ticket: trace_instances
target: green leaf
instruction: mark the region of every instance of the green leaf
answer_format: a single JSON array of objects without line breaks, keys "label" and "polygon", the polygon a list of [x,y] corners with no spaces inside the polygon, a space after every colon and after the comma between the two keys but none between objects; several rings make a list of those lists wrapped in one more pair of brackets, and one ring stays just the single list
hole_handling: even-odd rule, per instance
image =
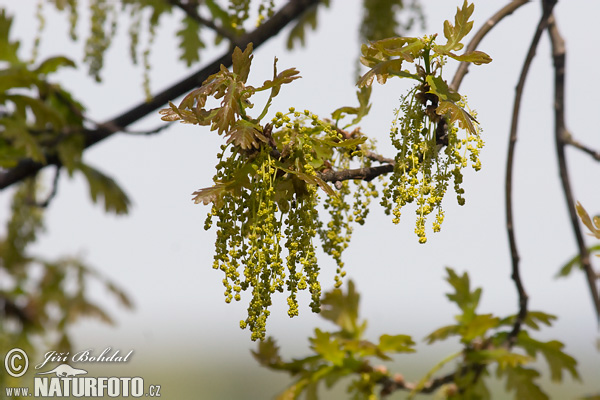
[{"label": "green leaf", "polygon": [[[580,254],[576,254],[573,258],[566,263],[560,270],[555,277],[557,278],[564,277],[568,276],[572,271],[574,267],[581,269],[584,267],[581,263]],[[600,252],[600,244],[589,247],[587,250],[590,254]]]},{"label": "green leaf", "polygon": [[473,26],[473,21],[468,21],[474,10],[474,4],[468,5],[467,0],[464,0],[462,9],[458,8],[455,17],[455,25],[452,25],[447,19],[444,23],[444,35],[448,42],[444,45],[439,47],[444,50],[449,51],[457,51],[463,49],[462,39],[469,33]]},{"label": "green leaf", "polygon": [[345,351],[343,351],[337,338],[332,340],[330,332],[322,332],[318,327],[315,331],[315,337],[310,339],[314,351],[322,356],[323,358],[337,366],[342,366],[345,356]]},{"label": "green leaf", "polygon": [[486,64],[492,62],[492,58],[487,54],[481,51],[475,51],[464,53],[461,55],[457,55],[451,52],[445,51],[441,49],[436,46],[434,46],[433,50],[442,55],[448,56],[458,61],[463,62],[470,62],[476,65]]},{"label": "green leaf", "polygon": [[425,338],[428,344],[432,344],[436,341],[444,340],[451,336],[459,334],[460,326],[458,325],[450,325],[439,328],[430,334]]},{"label": "green leaf", "polygon": [[52,57],[45,60],[32,72],[43,75],[55,72],[62,67],[70,67],[74,68],[76,65],[73,61],[66,57],[62,56],[58,56],[56,57]]},{"label": "green leaf", "polygon": [[[401,70],[403,59],[392,59],[390,60],[384,61],[377,64],[361,77],[357,83],[357,86],[360,88],[367,86],[371,86],[374,79],[377,78],[378,83],[385,84],[390,74],[392,75],[400,73],[403,70]],[[361,56],[361,61],[364,65],[367,62],[365,58]]]},{"label": "green leaf", "polygon": [[101,172],[88,165],[79,162],[76,166],[76,169],[82,172],[88,182],[91,197],[93,202],[96,203],[101,196],[104,200],[105,212],[112,212],[118,215],[121,214],[127,214],[129,209],[130,201],[128,197],[125,193],[114,180]]},{"label": "green leaf", "polygon": [[432,93],[436,95],[441,101],[450,101],[455,102],[461,99],[460,95],[448,87],[447,83],[440,77],[429,75],[427,75],[426,80],[429,85],[430,89],[427,93]]},{"label": "green leaf", "polygon": [[582,221],[585,226],[590,230],[592,235],[599,239],[600,239],[600,217],[597,216],[592,219],[587,212],[578,201],[576,205],[576,210],[578,215]]},{"label": "green leaf", "polygon": [[20,63],[18,55],[19,42],[10,42],[10,31],[12,23],[12,17],[9,17],[4,9],[0,9],[0,61],[6,61],[12,64],[16,64]]},{"label": "green leaf", "polygon": [[[528,311],[527,315],[524,321],[523,321],[525,325],[532,329],[536,330],[540,329],[539,323],[546,324],[544,325],[551,326],[553,321],[557,319],[556,316],[538,311]],[[502,320],[499,325],[508,326],[513,326],[517,317],[516,315],[512,315]]]},{"label": "green leaf", "polygon": [[359,89],[356,93],[357,97],[359,101],[359,107],[343,107],[339,108],[332,113],[332,119],[336,121],[343,118],[344,114],[351,115],[356,115],[352,122],[344,127],[344,129],[348,127],[359,123],[365,115],[367,115],[370,110],[371,106],[369,103],[369,101],[372,89],[370,86],[366,86]]},{"label": "green leaf", "polygon": [[279,348],[273,338],[269,337],[265,340],[259,341],[257,350],[250,351],[254,357],[261,365],[266,367],[278,365],[282,363],[282,360],[279,354]]},{"label": "green leaf", "polygon": [[268,143],[268,138],[263,135],[259,130],[259,126],[243,119],[237,121],[232,128],[226,135],[228,137],[227,144],[232,143],[237,147],[247,150],[253,148],[258,149],[260,146],[260,142],[264,143]]},{"label": "green leaf", "polygon": [[192,193],[194,203],[198,204],[202,202],[205,206],[206,205],[213,203],[218,206],[223,196],[230,191],[230,183],[218,183],[212,187],[200,189]]},{"label": "green leaf", "polygon": [[[409,62],[413,62],[415,58],[419,57],[425,46],[424,41],[419,38],[407,37],[390,37],[370,43],[370,47],[380,53],[388,57],[399,57]],[[367,54],[373,54],[372,50],[371,52]]]},{"label": "green leaf", "polygon": [[551,373],[551,379],[556,382],[561,382],[563,377],[562,374],[563,370],[568,371],[574,379],[579,380],[580,378],[576,368],[576,360],[562,351],[564,345],[558,341],[540,342],[530,337],[525,331],[521,331],[517,340],[517,346],[522,347],[530,356],[535,357],[539,352],[543,355],[549,366]]},{"label": "green leaf", "polygon": [[11,147],[15,149],[23,149],[26,156],[34,161],[45,164],[46,160],[44,153],[40,145],[30,133],[24,121],[15,119],[5,118],[0,118],[0,126],[4,127],[2,134],[5,139],[9,139],[11,143]]},{"label": "green leaf", "polygon": [[199,54],[201,49],[206,47],[199,34],[201,26],[193,19],[187,16],[183,18],[182,27],[176,34],[180,39],[179,44],[181,51],[180,59],[184,61],[188,67],[200,60]]},{"label": "green leaf", "polygon": [[366,136],[362,136],[360,137],[351,139],[347,139],[339,142],[335,142],[330,140],[322,140],[320,141],[332,147],[336,147],[349,149],[353,149],[367,141],[367,137]]},{"label": "green leaf", "polygon": [[446,294],[450,301],[455,302],[463,312],[462,322],[467,322],[473,318],[481,296],[481,289],[479,288],[471,292],[470,287],[470,281],[467,273],[465,272],[462,276],[458,276],[455,271],[447,267],[446,269],[448,276],[446,279],[452,286],[455,290],[455,294]]},{"label": "green leaf", "polygon": [[484,336],[488,330],[493,329],[499,326],[500,320],[499,318],[495,317],[491,314],[485,314],[481,315],[476,315],[466,323],[461,331],[462,340],[467,343],[472,341],[473,339]]},{"label": "green leaf", "polygon": [[248,77],[253,56],[252,53],[253,47],[253,43],[249,43],[243,53],[239,47],[235,48],[232,56],[233,64],[233,72],[236,76],[238,81],[246,83]]},{"label": "green leaf", "polygon": [[406,353],[415,352],[414,348],[415,343],[410,336],[406,335],[389,335],[385,334],[380,337],[378,346],[381,351],[386,352],[404,352]]},{"label": "green leaf", "polygon": [[303,181],[309,184],[317,185],[323,189],[328,195],[336,197],[337,193],[324,181],[320,177],[299,171],[291,170],[282,166],[279,162],[276,167],[288,173],[295,175]]},{"label": "green leaf", "polygon": [[277,69],[276,64],[279,59],[275,58],[273,67],[274,71],[273,76],[273,80],[266,80],[261,87],[257,88],[256,91],[260,91],[268,89],[271,89],[271,99],[277,96],[281,88],[281,85],[290,83],[296,79],[301,78],[298,71],[294,68],[287,69],[277,74]]},{"label": "green leaf", "polygon": [[300,44],[303,48],[305,45],[305,30],[309,25],[314,31],[317,26],[317,14],[318,6],[316,5],[306,10],[300,17],[296,19],[296,23],[291,29],[288,37],[286,46],[289,51],[294,48],[296,42],[300,42]]},{"label": "green leaf", "polygon": [[532,361],[532,358],[521,354],[511,352],[507,349],[503,348],[497,348],[490,350],[481,350],[469,352],[466,357],[470,362],[479,363],[489,363],[494,362],[498,363],[499,368],[512,368],[526,364]]},{"label": "green leaf", "polygon": [[56,147],[57,152],[61,163],[67,170],[70,176],[80,163],[81,161],[81,157],[84,147],[84,136],[80,134],[71,134],[59,142]]},{"label": "green leaf", "polygon": [[498,376],[506,375],[506,387],[507,391],[515,391],[515,399],[520,400],[520,399],[535,400],[548,400],[548,397],[533,380],[537,378],[541,375],[536,371],[531,369],[527,369],[519,366],[514,368],[498,369]]},{"label": "green leaf", "polygon": [[463,129],[474,135],[478,135],[478,131],[473,124],[474,118],[466,111],[461,107],[450,101],[441,101],[436,110],[436,114],[441,115],[446,115],[449,119],[448,123],[458,122],[458,125]]},{"label": "green leaf", "polygon": [[341,289],[335,289],[326,293],[321,302],[321,311],[320,315],[327,320],[331,321],[347,332],[357,332],[358,322],[358,309],[360,297],[359,293],[355,291],[355,286],[352,280],[349,280],[347,284],[347,292],[345,295]]}]

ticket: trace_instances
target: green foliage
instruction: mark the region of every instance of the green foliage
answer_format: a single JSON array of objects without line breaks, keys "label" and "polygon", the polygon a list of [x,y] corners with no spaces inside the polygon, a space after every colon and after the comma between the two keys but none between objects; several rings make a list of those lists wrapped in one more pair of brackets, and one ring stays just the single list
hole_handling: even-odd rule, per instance
[{"label": "green foliage", "polygon": [[[12,206],[12,216],[7,222],[5,234],[0,240],[0,275],[12,277],[4,280],[0,295],[0,302],[2,306],[2,324],[0,324],[0,348],[5,349],[16,347],[26,350],[30,355],[35,354],[36,346],[43,339],[44,346],[60,351],[71,351],[71,338],[68,328],[83,317],[98,319],[106,323],[113,324],[112,319],[102,307],[89,299],[87,289],[89,281],[95,279],[122,305],[130,309],[133,305],[126,295],[118,286],[78,259],[71,257],[62,257],[56,260],[48,260],[32,254],[29,248],[43,228],[43,211],[37,204],[37,183],[33,180],[27,180],[19,186],[13,197]],[[0,374],[0,386],[4,387],[18,384],[18,382],[10,379],[7,374]]]},{"label": "green foliage", "polygon": [[177,35],[180,39],[179,46],[182,52],[180,57],[186,64],[189,67],[200,60],[199,54],[201,49],[205,48],[205,45],[200,36],[201,27],[193,18],[185,17],[182,22],[183,27],[177,32]]},{"label": "green foliage", "polygon": [[[394,172],[390,178],[390,183],[383,192],[382,204],[388,214],[394,214],[393,223],[399,223],[402,209],[406,204],[416,202],[416,233],[421,244],[426,242],[426,222],[428,215],[437,210],[433,227],[434,232],[440,231],[444,216],[442,201],[450,181],[453,181],[458,203],[463,205],[465,201],[461,184],[463,180],[462,170],[471,160],[474,170],[480,170],[479,152],[483,145],[478,125],[464,98],[447,85],[441,74],[447,58],[478,64],[491,62],[491,58],[484,53],[476,51],[457,55],[452,52],[463,48],[462,40],[472,27],[473,22],[469,20],[474,8],[465,1],[462,8],[457,10],[454,27],[448,20],[444,25],[444,34],[447,40],[446,45],[436,45],[434,36],[421,38],[395,37],[378,40],[362,47],[361,63],[370,68],[358,82],[358,87],[369,87],[375,79],[383,85],[389,77],[395,76],[417,80],[417,85],[401,98],[401,106],[397,109],[390,135],[391,139],[398,152],[395,158]],[[407,63],[415,64],[415,72],[410,72],[402,67]],[[463,139],[458,136],[460,128],[466,133]]]},{"label": "green foliage", "polygon": [[319,6],[329,7],[330,1],[328,0],[322,0],[319,4],[312,7],[307,10],[297,19],[288,36],[287,43],[287,49],[290,50],[296,46],[296,42],[299,42],[302,47],[304,47],[306,42],[306,31],[309,27],[313,30],[317,29]]},{"label": "green foliage", "polygon": [[[582,222],[590,232],[589,235],[594,237],[600,240],[600,216],[595,216],[592,218],[581,204],[577,202],[576,206],[576,211]],[[559,271],[556,277],[566,277],[571,273],[574,267],[581,269],[583,269],[583,266],[581,262],[580,254],[575,254]],[[589,247],[587,250],[591,254],[600,252],[600,243]],[[600,253],[595,255],[600,257]]]},{"label": "green foliage", "polygon": [[359,295],[355,290],[353,282],[349,280],[346,294],[339,288],[326,293],[322,301],[324,309],[320,315],[335,324],[341,330],[333,332],[325,332],[317,328],[313,337],[309,338],[313,354],[305,358],[284,361],[278,352],[278,348],[272,338],[260,342],[256,351],[252,352],[256,360],[262,365],[272,369],[289,373],[295,380],[289,388],[279,395],[277,399],[296,399],[305,394],[306,398],[317,399],[317,388],[322,381],[327,387],[331,387],[344,377],[352,375],[353,379],[349,384],[348,391],[356,399],[367,399],[374,398],[377,384],[386,379],[390,379],[390,375],[384,367],[373,367],[370,362],[373,358],[385,361],[390,360],[393,354],[413,353],[415,344],[411,337],[406,335],[382,335],[377,342],[372,342],[362,337],[366,327],[366,321],[359,321],[358,309]]},{"label": "green foliage", "polygon": [[[217,219],[216,253],[213,268],[223,270],[226,301],[241,300],[241,291],[252,289],[247,318],[240,323],[241,328],[250,327],[253,340],[264,338],[266,321],[272,293],[288,291],[288,313],[290,317],[298,315],[297,290],[308,290],[311,294],[311,308],[315,313],[320,311],[321,288],[318,278],[319,268],[316,257],[315,240],[317,233],[322,237],[324,251],[332,256],[338,264],[336,286],[340,285],[344,275],[341,254],[347,246],[352,231],[350,222],[364,223],[369,200],[374,194],[374,186],[358,184],[352,208],[344,199],[351,192],[345,183],[338,194],[320,177],[320,173],[334,166],[348,166],[352,158],[362,158],[354,151],[367,140],[357,132],[345,138],[340,129],[306,110],[301,112],[291,108],[285,113],[279,112],[267,123],[262,122],[282,86],[299,78],[297,70],[291,69],[278,72],[275,58],[273,78],[256,87],[247,84],[253,55],[251,43],[244,51],[238,48],[234,49],[232,71],[223,67],[183,99],[178,106],[171,103],[169,108],[161,110],[163,120],[205,125],[228,140],[218,155],[217,172],[213,180],[216,185],[193,192],[195,203],[214,204],[206,222],[207,229],[211,226],[213,218]],[[325,225],[320,221],[317,209],[319,187],[328,195],[325,206],[330,213],[331,221]],[[256,119],[250,115],[253,104],[250,97],[261,91],[268,91],[269,97]],[[352,110],[346,108],[345,113],[365,114],[369,97],[359,94],[360,107]],[[220,100],[220,104],[211,110],[206,107],[210,97]],[[343,116],[340,110],[338,120]]]},{"label": "green foliage", "polygon": [[[284,362],[272,337],[260,343],[253,355],[261,365],[275,370],[288,372],[295,380],[278,398],[283,399],[297,399],[305,392],[307,398],[317,399],[317,385],[322,381],[329,388],[343,377],[350,376],[354,378],[348,385],[348,391],[360,399],[376,399],[375,389],[378,384],[382,387],[382,396],[388,393],[385,388],[390,386],[410,390],[409,399],[420,393],[428,393],[437,388],[439,398],[454,399],[490,399],[487,381],[494,366],[497,378],[505,380],[507,390],[514,393],[514,399],[548,399],[537,382],[540,375],[537,371],[525,367],[541,356],[547,362],[553,381],[561,382],[565,371],[575,379],[579,379],[575,360],[563,351],[564,345],[557,341],[542,342],[532,338],[527,331],[521,330],[513,347],[508,344],[509,334],[504,328],[513,326],[516,315],[500,318],[487,314],[478,314],[477,310],[482,293],[480,288],[472,289],[467,273],[459,274],[447,267],[447,280],[453,290],[447,294],[448,299],[458,306],[460,313],[455,318],[456,324],[437,329],[425,338],[428,344],[454,336],[458,336],[463,349],[444,358],[436,364],[416,383],[408,383],[382,366],[373,366],[371,359],[390,360],[391,354],[415,352],[413,339],[407,335],[381,335],[378,342],[372,342],[364,338],[367,322],[359,320],[359,296],[350,280],[345,294],[339,288],[326,293],[321,301],[323,310],[320,315],[337,326],[340,330],[328,332],[317,329],[310,339],[312,354],[304,358]],[[539,323],[550,325],[556,317],[537,311],[529,312],[523,324],[533,330],[539,330]],[[444,376],[437,376],[442,368],[455,363],[454,372]]]}]

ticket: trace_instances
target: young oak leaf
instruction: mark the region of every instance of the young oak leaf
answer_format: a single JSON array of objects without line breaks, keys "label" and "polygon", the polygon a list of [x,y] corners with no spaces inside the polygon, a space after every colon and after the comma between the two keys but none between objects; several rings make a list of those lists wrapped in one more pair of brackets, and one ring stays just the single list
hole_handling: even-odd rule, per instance
[{"label": "young oak leaf", "polygon": [[205,44],[201,39],[199,33],[201,27],[198,22],[191,18],[186,16],[182,22],[182,28],[175,35],[180,38],[179,47],[181,50],[180,60],[183,60],[189,68],[194,63],[200,61],[199,53],[201,49],[205,48]]},{"label": "young oak leaf", "polygon": [[232,58],[233,73],[234,73],[238,82],[246,83],[248,77],[253,56],[252,54],[253,46],[252,41],[247,45],[246,49],[242,52],[240,48],[236,47],[233,53]]},{"label": "young oak leaf", "polygon": [[448,274],[447,281],[455,290],[455,294],[446,294],[449,300],[455,302],[463,312],[462,321],[465,324],[475,316],[475,311],[478,306],[481,294],[481,287],[471,292],[470,287],[470,281],[467,272],[460,276],[452,269],[447,267],[446,269]]},{"label": "young oak leaf", "polygon": [[229,183],[218,183],[211,187],[200,189],[192,193],[194,203],[198,204],[202,202],[205,206],[211,203],[218,205],[220,201],[225,194],[229,192]]},{"label": "young oak leaf", "polygon": [[387,57],[392,57],[397,56],[407,61],[412,63],[416,57],[418,57],[425,46],[425,44],[420,38],[406,37],[392,37],[379,40],[371,43],[370,46]]},{"label": "young oak leaf", "polygon": [[341,366],[345,357],[345,351],[341,347],[337,338],[332,340],[330,332],[322,332],[318,327],[315,331],[315,337],[310,339],[314,351],[322,356],[326,360],[337,366]]},{"label": "young oak leaf", "polygon": [[258,149],[260,146],[260,142],[268,143],[269,139],[260,132],[257,125],[245,120],[241,119],[236,121],[233,127],[226,135],[228,137],[227,144],[232,143],[237,147],[247,150],[254,148]]},{"label": "young oak leaf", "polygon": [[464,1],[462,9],[458,8],[455,17],[455,23],[454,27],[447,19],[444,23],[444,35],[448,42],[442,46],[438,46],[436,47],[443,51],[456,51],[461,50],[464,46],[461,42],[464,37],[470,32],[473,26],[473,21],[469,21],[469,19],[473,13],[474,9],[474,4],[469,5],[467,0]]},{"label": "young oak leaf", "polygon": [[379,342],[378,348],[383,352],[411,353],[417,351],[413,348],[415,345],[415,343],[410,336],[406,335],[389,335],[385,334],[380,337]]},{"label": "young oak leaf", "polygon": [[432,93],[436,95],[440,100],[445,101],[450,101],[455,102],[461,99],[459,94],[451,89],[449,87],[445,81],[439,76],[427,75],[426,80],[429,85],[430,89],[427,93]]},{"label": "young oak leaf", "polygon": [[458,105],[451,101],[441,101],[436,109],[436,114],[441,115],[447,115],[449,119],[448,123],[458,122],[458,124],[461,128],[466,130],[470,133],[474,135],[478,135],[478,132],[473,123],[474,119],[468,112]]},{"label": "young oak leaf", "polygon": [[594,236],[600,240],[600,217],[596,216],[592,219],[587,212],[583,207],[579,201],[576,205],[576,210],[578,215],[585,226],[591,231],[590,235]]},{"label": "young oak leaf", "polygon": [[[378,83],[385,84],[390,74],[392,75],[396,75],[402,72],[401,68],[403,60],[405,59],[400,58],[396,59],[393,59],[381,62],[373,67],[358,80],[357,85],[360,88],[372,85],[373,80],[377,78]],[[361,56],[361,62],[365,65],[369,64],[367,60]]]},{"label": "young oak leaf", "polygon": [[355,289],[355,285],[351,279],[347,285],[347,294],[344,294],[341,289],[335,289],[325,294],[321,302],[321,311],[320,315],[325,319],[331,321],[344,330],[348,332],[352,332],[356,331],[358,320],[358,308],[360,297],[359,293]]},{"label": "young oak leaf", "polygon": [[279,354],[279,348],[273,338],[270,337],[265,340],[259,342],[257,351],[252,350],[251,352],[255,359],[262,365],[267,367],[271,367],[282,364],[282,360]]},{"label": "young oak leaf", "polygon": [[498,369],[498,375],[505,375],[507,379],[506,382],[506,388],[508,391],[515,390],[515,399],[540,400],[548,400],[548,397],[533,380],[537,378],[541,375],[536,370],[524,368],[520,366],[517,367],[513,368]]},{"label": "young oak leaf", "polygon": [[532,357],[536,357],[537,353],[542,353],[547,362],[551,372],[551,380],[557,382],[562,381],[562,374],[563,370],[568,371],[575,380],[581,380],[576,368],[577,362],[574,358],[563,352],[564,344],[558,341],[554,340],[547,342],[541,342],[531,338],[524,330],[518,335],[517,345],[522,348]]},{"label": "young oak leaf", "polygon": [[290,83],[296,79],[300,78],[302,77],[298,75],[299,71],[294,68],[287,69],[283,71],[278,74],[276,64],[278,60],[276,57],[274,60],[274,67],[273,80],[266,80],[261,87],[257,88],[256,91],[260,91],[264,90],[271,89],[271,98],[277,96],[281,88],[281,85]]}]

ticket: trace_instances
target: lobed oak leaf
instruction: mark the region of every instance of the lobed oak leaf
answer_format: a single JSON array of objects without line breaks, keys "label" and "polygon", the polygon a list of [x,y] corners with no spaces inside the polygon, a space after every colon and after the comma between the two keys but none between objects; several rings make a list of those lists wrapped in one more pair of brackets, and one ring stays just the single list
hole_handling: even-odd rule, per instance
[{"label": "lobed oak leaf", "polygon": [[[376,76],[378,83],[385,84],[390,74],[397,75],[401,73],[402,62],[405,60],[401,58],[393,59],[381,62],[373,67],[358,80],[357,85],[360,88],[371,85]],[[361,56],[361,62],[363,62],[363,58]]]},{"label": "lobed oak leaf", "polygon": [[180,38],[179,47],[181,50],[180,60],[183,60],[189,68],[194,63],[200,61],[199,53],[201,49],[205,48],[205,44],[201,39],[199,34],[201,27],[196,20],[186,16],[183,18],[182,27],[175,35]]},{"label": "lobed oak leaf", "polygon": [[268,143],[269,139],[261,133],[257,125],[245,120],[238,120],[230,131],[226,134],[228,137],[227,144],[232,143],[236,146],[246,150],[253,148],[260,149],[260,142]]},{"label": "lobed oak leaf", "polygon": [[217,205],[222,197],[229,191],[229,184],[225,183],[218,183],[212,187],[200,189],[192,193],[194,203],[197,204],[202,203],[206,205],[213,203]]},{"label": "lobed oak leaf", "polygon": [[515,391],[515,398],[519,399],[538,400],[548,400],[548,397],[533,380],[537,378],[541,375],[536,370],[524,368],[520,366],[512,368],[498,369],[498,375],[500,376],[504,375],[507,379],[506,384],[506,388],[508,391],[513,390]]},{"label": "lobed oak leaf", "polygon": [[517,345],[525,350],[529,356],[536,357],[538,352],[543,355],[547,362],[551,372],[551,380],[557,382],[562,381],[562,374],[563,370],[568,371],[575,380],[581,380],[576,368],[577,362],[574,358],[563,352],[564,344],[558,341],[554,340],[547,342],[538,341],[532,338],[523,330],[519,335],[517,341]]},{"label": "lobed oak leaf", "polygon": [[279,348],[273,338],[270,337],[265,340],[258,343],[258,348],[256,351],[252,350],[251,352],[254,357],[261,365],[266,366],[272,366],[277,365],[282,363],[282,360],[279,354]]},{"label": "lobed oak leaf", "polygon": [[406,335],[389,335],[385,334],[380,336],[378,348],[384,352],[398,352],[410,353],[415,352],[414,345],[415,347],[415,343],[410,336]]},{"label": "lobed oak leaf", "polygon": [[425,46],[425,44],[420,38],[406,37],[392,37],[372,42],[370,45],[379,52],[388,57],[398,56],[409,62],[413,62],[414,58],[418,57]]},{"label": "lobed oak leaf", "polygon": [[448,42],[444,45],[438,47],[446,51],[455,51],[460,50],[464,47],[461,41],[471,30],[473,26],[473,21],[469,21],[469,19],[473,13],[474,9],[474,4],[469,5],[466,0],[464,1],[462,9],[458,8],[455,17],[455,25],[452,25],[447,19],[444,23],[444,35]]},{"label": "lobed oak leaf", "polygon": [[247,46],[243,53],[239,47],[235,47],[232,57],[232,62],[233,72],[235,75],[237,80],[244,83],[246,82],[248,77],[253,56],[252,54],[253,46],[251,41]]},{"label": "lobed oak leaf", "polygon": [[460,95],[449,87],[445,81],[441,77],[437,76],[427,75],[426,80],[429,85],[430,89],[427,93],[432,93],[436,95],[440,100],[444,101],[448,100],[454,102],[460,100]]},{"label": "lobed oak leaf", "polygon": [[478,135],[477,130],[473,124],[474,118],[465,110],[461,107],[451,101],[441,101],[436,109],[436,114],[441,115],[445,115],[449,118],[449,123],[457,122],[461,128],[466,130],[470,133],[474,135]]},{"label": "lobed oak leaf", "polygon": [[477,51],[468,52],[461,55],[457,55],[451,52],[441,50],[434,46],[434,50],[440,54],[448,56],[458,61],[465,62],[470,62],[476,65],[486,64],[491,62],[492,58],[485,52]]},{"label": "lobed oak leaf", "polygon": [[299,71],[294,68],[287,69],[283,71],[278,74],[276,65],[278,60],[279,59],[275,58],[273,67],[274,71],[273,76],[273,80],[266,80],[261,87],[260,87],[255,90],[260,91],[270,89],[272,90],[271,94],[271,98],[277,96],[280,90],[281,85],[290,83],[294,80],[300,78]]},{"label": "lobed oak leaf", "polygon": [[91,197],[93,202],[96,203],[99,197],[103,197],[105,209],[106,212],[113,212],[118,215],[121,214],[127,214],[129,209],[130,201],[127,195],[113,179],[96,169],[90,166],[80,162],[76,162],[75,168],[83,173],[88,183]]},{"label": "lobed oak leaf", "polygon": [[341,366],[345,357],[345,351],[341,347],[337,338],[332,340],[330,332],[322,332],[318,327],[315,331],[315,337],[310,339],[314,351],[322,356],[326,360],[337,366]]},{"label": "lobed oak leaf", "polygon": [[587,212],[578,201],[576,205],[576,210],[578,215],[585,226],[591,231],[590,235],[594,236],[600,240],[600,217],[596,216],[592,219]]}]

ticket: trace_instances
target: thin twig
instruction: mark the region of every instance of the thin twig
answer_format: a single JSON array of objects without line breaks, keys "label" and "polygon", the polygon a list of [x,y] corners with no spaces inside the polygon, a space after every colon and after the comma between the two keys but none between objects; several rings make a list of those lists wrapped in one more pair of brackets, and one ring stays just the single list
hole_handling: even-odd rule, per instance
[{"label": "thin twig", "polygon": [[237,38],[234,33],[224,28],[217,25],[212,21],[205,18],[200,15],[195,5],[188,3],[184,3],[179,0],[168,0],[169,3],[185,12],[188,17],[194,20],[198,23],[212,30],[219,35],[229,40],[231,44],[235,43]]},{"label": "thin twig", "polygon": [[521,328],[523,322],[527,315],[528,296],[524,288],[520,273],[519,261],[520,259],[516,243],[513,218],[512,192],[514,157],[517,138],[519,114],[524,87],[529,70],[542,34],[548,25],[552,9],[557,2],[554,0],[547,2],[544,1],[544,5],[542,15],[532,40],[522,68],[516,89],[513,110],[507,156],[505,190],[506,222],[507,231],[510,248],[512,264],[512,278],[517,289],[519,301],[519,310],[512,329],[507,338],[507,343],[509,347],[514,345]]},{"label": "thin twig", "polygon": [[572,135],[566,130],[562,139],[565,144],[570,145],[580,150],[589,155],[597,161],[600,161],[600,152],[592,149],[584,145],[572,137]]},{"label": "thin twig", "polygon": [[600,323],[600,299],[596,282],[597,278],[590,261],[590,254],[585,244],[582,231],[581,231],[575,207],[575,202],[569,178],[565,152],[565,147],[570,137],[566,125],[564,112],[566,53],[566,48],[562,37],[558,29],[554,16],[551,16],[548,30],[551,41],[554,66],[554,79],[555,91],[554,95],[555,119],[555,141],[561,181],[573,231],[576,239],[581,264],[585,272],[591,296],[596,312],[596,317]]},{"label": "thin twig", "polygon": [[133,135],[146,136],[157,134],[168,128],[172,126],[173,122],[168,122],[160,125],[153,129],[144,131],[140,131],[125,129],[121,130],[121,132],[129,135]]},{"label": "thin twig", "polygon": [[61,166],[56,166],[55,168],[55,172],[52,184],[52,188],[48,196],[45,201],[41,202],[36,205],[42,208],[47,208],[52,200],[56,197],[58,190],[58,186],[60,175],[61,170]]},{"label": "thin twig", "polygon": [[[505,17],[512,14],[517,9],[530,1],[531,0],[513,0],[490,18],[479,30],[472,39],[466,48],[466,52],[475,51],[481,41],[493,27]],[[467,74],[470,63],[466,62],[462,62],[457,70],[450,86],[455,90],[459,88],[463,78]]]}]

